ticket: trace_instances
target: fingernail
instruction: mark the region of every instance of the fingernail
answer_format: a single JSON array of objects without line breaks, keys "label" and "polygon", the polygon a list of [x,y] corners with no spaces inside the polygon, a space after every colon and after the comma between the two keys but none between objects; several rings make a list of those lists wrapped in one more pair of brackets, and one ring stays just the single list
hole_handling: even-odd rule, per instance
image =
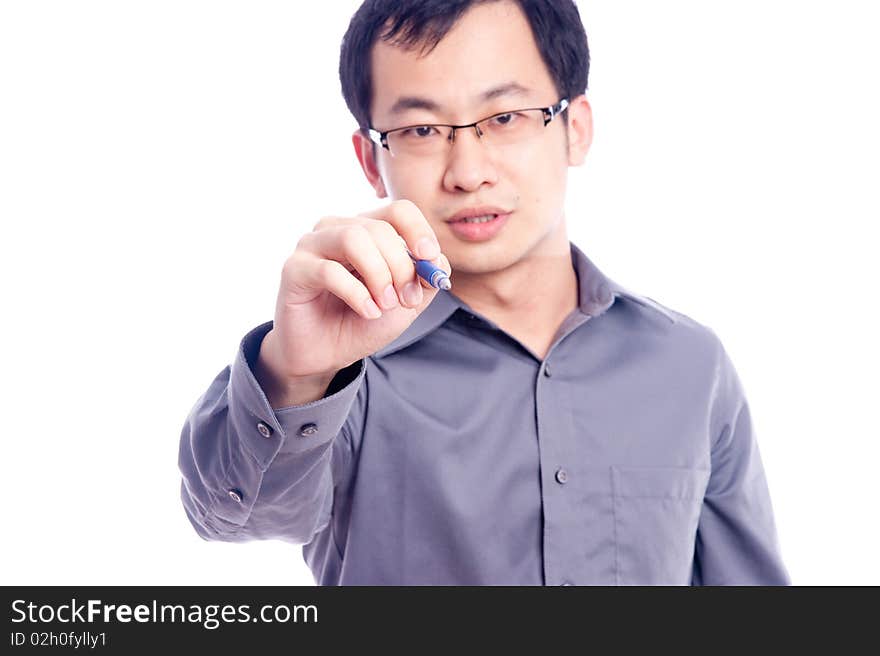
[{"label": "fingernail", "polygon": [[368,298],[364,301],[363,306],[365,313],[369,318],[374,319],[379,318],[382,314],[380,309],[373,300],[372,298]]},{"label": "fingernail", "polygon": [[385,289],[383,293],[382,302],[384,308],[389,309],[393,308],[398,305],[398,297],[396,292],[393,286],[389,284]]},{"label": "fingernail", "polygon": [[440,247],[435,239],[428,237],[424,237],[418,241],[417,246],[418,257],[422,259],[433,259],[440,255]]},{"label": "fingernail", "polygon": [[404,301],[410,306],[414,307],[421,303],[423,296],[422,287],[420,283],[416,281],[411,281],[405,285],[403,291]]}]

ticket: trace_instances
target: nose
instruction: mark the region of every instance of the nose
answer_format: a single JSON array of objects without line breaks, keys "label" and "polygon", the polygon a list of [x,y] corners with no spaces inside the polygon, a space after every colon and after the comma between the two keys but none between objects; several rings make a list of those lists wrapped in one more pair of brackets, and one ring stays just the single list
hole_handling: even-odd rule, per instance
[{"label": "nose", "polygon": [[[451,192],[460,191],[470,192],[477,190],[484,184],[494,185],[498,178],[497,169],[492,159],[492,154],[486,144],[482,142],[481,132],[475,124],[472,128],[456,129],[449,135],[451,141],[447,164],[443,180],[444,189]],[[460,136],[459,132],[466,132]]]}]

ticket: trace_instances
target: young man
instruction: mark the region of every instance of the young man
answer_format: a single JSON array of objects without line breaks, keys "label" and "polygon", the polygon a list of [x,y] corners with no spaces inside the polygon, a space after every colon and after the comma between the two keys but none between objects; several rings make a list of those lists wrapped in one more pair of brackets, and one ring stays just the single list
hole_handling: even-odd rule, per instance
[{"label": "young man", "polygon": [[[731,361],[712,330],[647,298],[631,293],[603,274],[567,237],[564,213],[567,168],[583,163],[592,138],[591,108],[585,96],[589,60],[586,35],[572,0],[471,1],[367,0],[353,18],[341,49],[340,76],[346,101],[360,126],[352,139],[359,162],[378,197],[394,201],[357,217],[324,217],[301,240],[283,268],[274,319],[248,332],[233,363],[222,371],[195,405],[182,431],[180,455],[183,507],[199,535],[210,540],[280,539],[300,545],[318,584],[789,584],[777,541],[769,494],[744,392]],[[452,290],[440,292],[417,277],[407,249],[451,273]]]}]

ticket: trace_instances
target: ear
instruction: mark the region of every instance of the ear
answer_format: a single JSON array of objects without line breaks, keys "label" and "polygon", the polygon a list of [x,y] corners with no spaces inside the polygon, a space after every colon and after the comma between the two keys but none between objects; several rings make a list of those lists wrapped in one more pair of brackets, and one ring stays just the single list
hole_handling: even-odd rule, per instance
[{"label": "ear", "polygon": [[352,142],[359,162],[370,184],[374,189],[378,198],[383,198],[387,197],[385,186],[373,155],[373,147],[374,143],[367,137],[362,134],[359,129],[352,134]]},{"label": "ear", "polygon": [[572,99],[568,109],[568,127],[569,139],[568,158],[570,166],[579,166],[583,164],[587,153],[592,143],[593,131],[593,123],[591,106],[583,94]]}]

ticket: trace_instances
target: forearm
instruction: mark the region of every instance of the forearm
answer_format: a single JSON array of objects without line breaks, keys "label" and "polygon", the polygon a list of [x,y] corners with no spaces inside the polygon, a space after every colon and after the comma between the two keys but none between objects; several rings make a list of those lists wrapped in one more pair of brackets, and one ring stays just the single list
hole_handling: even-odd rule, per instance
[{"label": "forearm", "polygon": [[365,374],[365,364],[363,360],[348,368],[335,380],[333,393],[312,403],[291,406],[276,412],[271,408],[253,373],[264,325],[245,336],[234,363],[220,373],[192,409],[180,435],[179,467],[182,475],[181,496],[188,517],[200,536],[208,540],[235,541],[276,538],[296,543],[305,543],[327,522],[331,512],[335,480],[332,466],[333,458],[341,458],[337,474],[343,477],[351,446],[341,429],[348,420],[350,429],[358,430],[364,405],[362,399],[357,405]]}]

